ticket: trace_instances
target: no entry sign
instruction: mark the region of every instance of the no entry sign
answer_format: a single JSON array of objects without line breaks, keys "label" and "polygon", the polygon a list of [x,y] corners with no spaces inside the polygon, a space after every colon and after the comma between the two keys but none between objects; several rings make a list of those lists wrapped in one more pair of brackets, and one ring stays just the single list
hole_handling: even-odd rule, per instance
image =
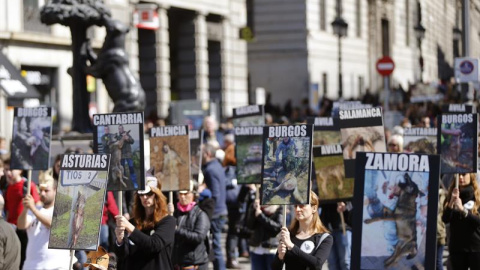
[{"label": "no entry sign", "polygon": [[389,76],[393,71],[395,67],[395,65],[393,61],[390,57],[386,56],[385,56],[381,58],[376,62],[376,68],[379,74],[383,76]]}]

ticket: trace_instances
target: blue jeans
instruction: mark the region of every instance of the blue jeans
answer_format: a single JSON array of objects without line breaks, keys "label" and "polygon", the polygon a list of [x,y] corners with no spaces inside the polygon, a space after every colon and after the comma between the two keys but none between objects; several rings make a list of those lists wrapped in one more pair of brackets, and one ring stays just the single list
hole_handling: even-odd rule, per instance
[{"label": "blue jeans", "polygon": [[[76,250],[74,254],[75,254],[75,256],[80,264],[83,266],[84,262],[85,264],[87,260],[87,256],[85,251],[83,250]],[[87,267],[83,267],[84,270],[85,270],[89,269]]]},{"label": "blue jeans", "polygon": [[212,248],[214,253],[214,257],[215,257],[213,262],[214,270],[225,270],[226,266],[222,251],[221,244],[221,235],[222,229],[226,222],[226,218],[225,216],[221,216],[217,218],[213,218],[211,221],[211,231],[213,238],[212,244]]},{"label": "blue jeans", "polygon": [[[128,165],[129,170],[130,174],[130,175],[129,179],[131,180],[133,185],[136,190],[138,187],[136,176],[133,164],[133,160],[131,158],[127,158],[125,159],[121,159],[121,163],[125,168],[125,164]],[[126,176],[128,177],[127,174]],[[125,172],[126,174],[126,171]]]},{"label": "blue jeans", "polygon": [[336,231],[332,232],[333,241],[333,245],[330,254],[328,258],[328,266],[329,270],[346,270],[350,269],[351,251],[351,236],[352,234],[350,230],[346,230],[346,235],[343,235],[343,233],[340,229],[340,231]]},{"label": "blue jeans", "polygon": [[103,247],[108,251],[109,249],[109,229],[108,225],[104,224],[106,225],[101,225],[100,230],[100,241],[99,245]]},{"label": "blue jeans", "polygon": [[439,270],[443,270],[443,257],[444,245],[441,245],[437,244],[437,258],[436,269]]},{"label": "blue jeans", "polygon": [[271,269],[271,265],[274,259],[275,255],[276,254],[264,254],[260,255],[252,252],[250,253],[251,265],[251,269],[254,270],[269,270]]}]

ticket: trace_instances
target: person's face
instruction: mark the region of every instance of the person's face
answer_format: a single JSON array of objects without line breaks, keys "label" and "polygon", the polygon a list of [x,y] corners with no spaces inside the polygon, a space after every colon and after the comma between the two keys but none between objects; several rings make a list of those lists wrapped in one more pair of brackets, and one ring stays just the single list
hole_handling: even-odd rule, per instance
[{"label": "person's face", "polygon": [[459,186],[465,186],[470,185],[471,181],[470,174],[466,173],[468,174],[459,174]]},{"label": "person's face", "polygon": [[163,147],[163,151],[164,153],[168,153],[169,151],[169,146],[166,144],[164,144]]},{"label": "person's face", "polygon": [[430,127],[430,119],[428,117],[424,117],[421,121],[422,126],[425,127]]},{"label": "person's face", "polygon": [[151,191],[145,194],[138,194],[140,198],[142,206],[145,208],[153,208],[155,203],[154,198],[155,197],[153,191]]},{"label": "person's face", "polygon": [[45,186],[47,187],[40,187],[40,199],[44,205],[50,205],[54,202],[55,198],[56,190],[50,185]]},{"label": "person's face", "polygon": [[120,126],[118,127],[119,133],[123,133],[124,131],[124,130],[123,126]]},{"label": "person's face", "polygon": [[110,133],[109,128],[108,126],[105,126],[104,129],[105,134],[109,134]]},{"label": "person's face", "polygon": [[398,153],[400,150],[399,145],[397,141],[392,139],[388,144],[388,152]]},{"label": "person's face", "polygon": [[14,183],[16,179],[20,178],[21,176],[22,171],[20,170],[10,170],[10,169],[9,165],[5,165],[4,170],[4,174],[6,177],[8,183],[10,184]]},{"label": "person's face", "polygon": [[288,143],[289,139],[289,137],[285,137],[284,139],[283,137],[283,142],[286,143]]},{"label": "person's face", "polygon": [[312,218],[314,213],[316,213],[316,206],[313,207],[309,204],[297,204],[299,205],[295,205],[295,216],[298,221],[306,221]]},{"label": "person's face", "polygon": [[188,192],[186,193],[179,193],[179,201],[181,205],[185,206],[193,202],[194,198],[194,194],[192,192]]},{"label": "person's face", "polygon": [[213,132],[215,128],[215,123],[212,118],[209,118],[205,119],[205,131],[209,133]]}]

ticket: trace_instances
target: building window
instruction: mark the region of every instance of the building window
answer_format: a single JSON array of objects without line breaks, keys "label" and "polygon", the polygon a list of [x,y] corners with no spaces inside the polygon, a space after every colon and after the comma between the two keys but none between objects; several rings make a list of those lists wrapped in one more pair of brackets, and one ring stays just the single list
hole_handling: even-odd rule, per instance
[{"label": "building window", "polygon": [[361,24],[362,23],[361,16],[361,0],[356,0],[356,35],[357,37],[361,37],[361,33],[362,29]]},{"label": "building window", "polygon": [[253,37],[255,32],[254,11],[254,0],[248,0],[246,1],[247,17],[247,26],[250,30],[252,34]]},{"label": "building window", "polygon": [[322,76],[322,81],[323,95],[326,96],[328,92],[327,86],[328,84],[328,78],[327,73],[323,73]]},{"label": "building window", "polygon": [[40,9],[44,4],[45,0],[23,0],[23,17],[24,31],[36,32],[45,33],[50,33],[52,28],[40,22]]},{"label": "building window", "polygon": [[405,0],[405,5],[406,23],[405,27],[406,42],[406,46],[409,46],[410,44],[410,11],[409,4],[410,0]]},{"label": "building window", "polygon": [[320,20],[320,29],[321,31],[325,31],[326,29],[326,1],[328,0],[320,0],[320,12],[319,16]]},{"label": "building window", "polygon": [[390,37],[389,26],[389,22],[387,19],[383,19],[381,20],[382,38],[382,52],[383,56],[390,56]]}]

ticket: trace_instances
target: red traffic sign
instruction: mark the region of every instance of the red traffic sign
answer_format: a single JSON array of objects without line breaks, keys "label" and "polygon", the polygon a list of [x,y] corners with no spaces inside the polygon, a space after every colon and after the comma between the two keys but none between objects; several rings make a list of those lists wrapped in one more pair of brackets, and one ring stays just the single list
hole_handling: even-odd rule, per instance
[{"label": "red traffic sign", "polygon": [[385,56],[381,58],[376,62],[376,68],[378,73],[383,76],[389,76],[393,71],[395,67],[394,61],[389,57],[387,56]]}]

